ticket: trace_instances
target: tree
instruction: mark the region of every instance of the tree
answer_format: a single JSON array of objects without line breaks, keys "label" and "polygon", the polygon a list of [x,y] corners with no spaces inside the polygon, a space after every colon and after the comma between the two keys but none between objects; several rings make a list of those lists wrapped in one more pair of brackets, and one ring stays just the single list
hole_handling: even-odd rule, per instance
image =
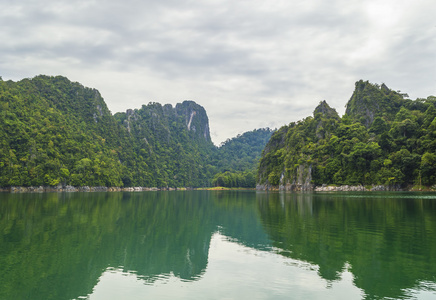
[{"label": "tree", "polygon": [[422,157],[420,166],[422,182],[425,185],[432,185],[436,183],[436,154],[432,153],[426,152]]}]

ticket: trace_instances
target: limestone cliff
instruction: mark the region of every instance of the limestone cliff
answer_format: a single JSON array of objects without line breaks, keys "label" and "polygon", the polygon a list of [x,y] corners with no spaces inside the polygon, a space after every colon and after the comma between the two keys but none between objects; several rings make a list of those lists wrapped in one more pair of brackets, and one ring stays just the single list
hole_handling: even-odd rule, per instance
[{"label": "limestone cliff", "polygon": [[313,113],[314,117],[319,113],[324,117],[326,118],[330,118],[339,119],[339,116],[337,112],[334,108],[332,108],[327,104],[326,100],[324,100],[319,103],[319,104],[315,109]]},{"label": "limestone cliff", "polygon": [[356,82],[355,89],[346,106],[346,113],[342,118],[323,100],[315,109],[313,115],[283,127],[273,134],[264,151],[259,164],[258,184],[259,188],[269,189],[302,190],[312,189],[314,185],[363,186],[405,188],[423,182],[428,186],[436,185],[436,155],[434,155],[436,130],[436,98],[431,96],[426,99],[409,100],[406,94],[389,89],[385,84],[379,85],[360,80]]},{"label": "limestone cliff", "polygon": [[176,105],[174,109],[175,115],[182,116],[184,117],[185,122],[187,130],[193,134],[191,135],[195,137],[199,140],[202,140],[206,142],[211,142],[210,132],[209,125],[208,117],[204,108],[193,101],[185,101]]},{"label": "limestone cliff", "polygon": [[207,165],[206,160],[215,149],[210,137],[208,117],[204,108],[193,101],[185,101],[174,106],[170,104],[163,105],[153,102],[143,106],[139,109],[130,109],[123,113],[117,113],[115,117],[128,132],[135,148],[135,152],[142,154],[149,170],[160,170],[152,176],[166,179],[157,186],[167,185],[172,186],[207,186],[210,173],[203,167]]},{"label": "limestone cliff", "polygon": [[313,113],[314,118],[316,122],[316,137],[319,139],[327,137],[336,127],[336,125],[340,118],[336,110],[330,107],[324,99],[315,109]]},{"label": "limestone cliff", "polygon": [[399,110],[402,105],[406,102],[403,98],[405,95],[390,89],[384,84],[380,85],[376,84],[372,84],[367,81],[359,80],[355,85],[355,89],[350,99],[346,105],[346,110],[345,114],[353,120],[357,121],[369,128],[377,116],[383,116],[388,119],[392,119]]}]

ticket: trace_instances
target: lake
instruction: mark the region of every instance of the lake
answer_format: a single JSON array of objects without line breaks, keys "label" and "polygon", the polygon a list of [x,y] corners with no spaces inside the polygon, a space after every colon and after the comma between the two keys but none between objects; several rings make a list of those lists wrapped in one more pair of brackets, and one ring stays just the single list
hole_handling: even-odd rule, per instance
[{"label": "lake", "polygon": [[250,191],[171,191],[167,192],[151,192],[0,194],[0,300],[42,299],[239,299],[436,299],[436,193],[374,193],[274,193]]}]

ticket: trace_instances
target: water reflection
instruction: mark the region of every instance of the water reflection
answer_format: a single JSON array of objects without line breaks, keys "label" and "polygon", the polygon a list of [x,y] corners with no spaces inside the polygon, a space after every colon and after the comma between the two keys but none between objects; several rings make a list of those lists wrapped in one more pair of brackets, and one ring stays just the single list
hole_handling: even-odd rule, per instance
[{"label": "water reflection", "polygon": [[[121,277],[127,279],[124,293],[132,285],[150,286],[157,294],[159,284],[174,285],[173,296],[181,296],[180,285],[190,289],[190,297],[193,291],[202,291],[207,299],[207,292],[218,285],[235,286],[233,292],[221,287],[221,291],[232,299],[244,285],[249,290],[267,295],[273,289],[285,298],[298,290],[302,296],[311,295],[317,299],[331,295],[332,300],[339,297],[341,289],[354,292],[354,299],[363,298],[361,290],[367,299],[425,297],[426,293],[436,295],[436,200],[433,194],[346,193],[338,194],[304,194],[214,191],[189,192],[22,194],[0,194],[0,299],[76,299],[80,296],[95,295],[97,286],[100,293],[107,282]],[[313,284],[321,280],[327,283],[318,288]],[[355,289],[345,288],[345,282],[354,284]],[[214,294],[215,298],[222,298],[225,294]],[[292,279],[302,282],[293,284]],[[318,274],[317,280],[311,274]],[[334,286],[334,292],[327,292]]]},{"label": "water reflection", "polygon": [[206,269],[210,238],[215,229],[215,222],[206,193],[193,195],[184,193],[102,193],[77,194],[2,195],[0,226],[0,263],[2,270],[0,277],[0,299],[70,299],[91,293],[99,277],[108,267],[121,268],[127,272],[134,270],[136,274],[149,283],[164,274],[172,274],[185,280],[197,280]]},{"label": "water reflection", "polygon": [[265,194],[258,194],[262,223],[280,254],[318,265],[320,276],[331,281],[338,280],[344,265],[349,264],[355,277],[354,284],[365,291],[367,299],[394,298],[409,298],[410,289],[420,289],[419,282],[435,282],[436,266],[436,199],[416,198],[416,194],[300,194]]},{"label": "water reflection", "polygon": [[341,280],[331,283],[327,282],[316,274],[317,266],[287,258],[270,252],[247,247],[233,241],[218,232],[213,234],[210,245],[208,266],[206,272],[200,281],[186,282],[172,275],[156,280],[152,286],[145,285],[133,274],[127,274],[117,270],[108,271],[104,273],[88,300],[144,299],[145,294],[147,299],[271,299],[277,300],[302,299],[328,299],[335,300],[362,299],[362,291],[354,286],[352,273],[345,268],[341,275]]}]

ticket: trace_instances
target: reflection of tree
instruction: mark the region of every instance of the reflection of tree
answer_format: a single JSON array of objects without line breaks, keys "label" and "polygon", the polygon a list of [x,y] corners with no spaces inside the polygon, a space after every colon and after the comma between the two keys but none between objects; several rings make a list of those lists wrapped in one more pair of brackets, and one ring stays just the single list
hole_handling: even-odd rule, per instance
[{"label": "reflection of tree", "polygon": [[436,229],[436,203],[431,200],[416,200],[404,198],[384,198],[387,194],[380,194],[378,198],[373,194],[356,198],[346,198],[348,195],[304,194],[265,194],[258,194],[258,201],[263,225],[276,247],[284,250],[282,254],[296,259],[310,262],[319,265],[319,275],[328,280],[337,280],[340,273],[347,262],[351,265],[351,271],[354,275],[356,286],[365,290],[368,299],[380,297],[402,297],[405,289],[415,287],[418,282],[427,280],[432,282],[436,273],[436,245],[434,237]]},{"label": "reflection of tree", "polygon": [[262,250],[270,248],[270,241],[262,227],[262,225],[259,221],[259,212],[257,205],[256,199],[251,191],[214,191],[211,197],[214,204],[214,210],[216,213],[216,220],[217,224],[220,228],[220,233],[228,237],[234,241],[245,246]]},{"label": "reflection of tree", "polygon": [[135,207],[128,211],[133,214],[117,220],[116,236],[123,237],[117,244],[125,246],[129,254],[122,259],[112,263],[113,266],[123,265],[125,270],[136,270],[137,274],[149,281],[158,275],[172,273],[176,276],[188,280],[193,280],[203,273],[207,264],[207,258],[211,236],[215,228],[208,199],[203,197],[206,193],[155,193],[151,199],[148,194],[145,199],[144,194],[132,194],[126,193],[124,199],[129,198],[127,203],[136,203]]},{"label": "reflection of tree", "polygon": [[194,280],[202,274],[206,267],[210,238],[215,228],[208,199],[206,193],[140,193],[136,194],[106,193],[15,195],[9,193],[0,203],[1,216],[0,221],[0,264],[2,268],[0,275],[0,299],[71,299],[91,292],[101,274],[106,268],[123,266],[124,271],[135,270],[138,276],[150,282],[158,275],[171,273],[183,279]]},{"label": "reflection of tree", "polygon": [[369,298],[402,297],[402,290],[415,286],[418,281],[435,281],[436,267],[436,243],[433,237],[436,232],[436,202],[432,200],[388,199],[364,196],[350,199],[346,194],[294,194],[215,191],[211,192],[195,191],[191,192],[20,194],[1,194],[0,209],[0,299],[70,299],[91,293],[102,273],[109,267],[132,271],[147,282],[152,282],[162,275],[172,274],[186,280],[197,280],[206,270],[210,240],[217,228],[233,241],[252,248],[267,250],[273,246],[282,255],[319,265],[319,275],[328,280],[338,280],[345,264],[349,263],[355,285],[365,290]]}]

